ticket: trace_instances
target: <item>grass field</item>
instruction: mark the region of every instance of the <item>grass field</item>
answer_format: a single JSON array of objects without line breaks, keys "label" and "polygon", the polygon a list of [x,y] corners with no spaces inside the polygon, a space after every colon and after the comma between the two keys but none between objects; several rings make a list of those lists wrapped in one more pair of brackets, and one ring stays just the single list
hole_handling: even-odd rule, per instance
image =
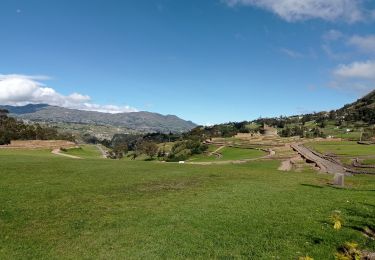
[{"label": "grass field", "polygon": [[[279,161],[260,161],[238,165],[202,166],[119,160],[105,160],[91,159],[77,160],[55,156],[48,151],[20,151],[0,150],[0,259],[17,258],[21,259],[92,258],[112,259],[127,258],[216,258],[293,259],[307,255],[319,259],[333,259],[337,248],[347,241],[356,241],[362,247],[375,251],[375,242],[363,236],[358,230],[366,226],[375,227],[375,176],[346,177],[347,189],[338,189],[326,185],[332,176],[318,174],[314,172],[288,173],[276,171]],[[340,210],[344,223],[340,232],[333,229],[329,218],[334,210]]]},{"label": "grass field", "polygon": [[101,158],[102,156],[101,152],[100,152],[96,146],[92,145],[82,145],[78,148],[67,149],[67,151],[62,153],[70,155],[78,156],[79,157],[88,159],[89,158],[93,158],[93,159],[97,158]]},{"label": "grass field", "polygon": [[[223,156],[219,158],[217,156],[213,155],[210,156],[206,154],[195,155],[190,158],[189,161],[199,162],[214,161],[223,161],[236,160],[249,159],[261,157],[267,154],[263,151],[254,149],[247,149],[228,147],[226,147],[217,152]],[[217,146],[213,146],[211,145],[209,149],[211,152],[217,149],[219,147]]]},{"label": "grass field", "polygon": [[329,141],[325,142],[317,142],[309,143],[306,145],[321,153],[333,153],[337,155],[344,156],[354,156],[375,155],[375,145],[361,145],[356,143],[358,142],[350,141]]},{"label": "grass field", "polygon": [[375,158],[373,159],[364,159],[362,163],[362,164],[369,165],[375,165]]}]

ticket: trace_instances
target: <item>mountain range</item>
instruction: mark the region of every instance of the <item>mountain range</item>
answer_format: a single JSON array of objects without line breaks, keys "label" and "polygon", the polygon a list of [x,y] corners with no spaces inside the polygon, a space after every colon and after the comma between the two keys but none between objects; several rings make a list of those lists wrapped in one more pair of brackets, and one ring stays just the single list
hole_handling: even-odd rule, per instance
[{"label": "mountain range", "polygon": [[86,125],[95,125],[119,127],[141,132],[162,132],[166,133],[171,132],[185,132],[190,130],[196,126],[193,122],[184,120],[174,115],[163,115],[156,113],[147,112],[143,111],[139,112],[119,113],[115,114],[64,108],[45,104],[29,104],[24,106],[9,106],[5,105],[0,107],[9,111],[11,116],[24,120],[28,120],[34,122],[53,123],[81,124]]}]

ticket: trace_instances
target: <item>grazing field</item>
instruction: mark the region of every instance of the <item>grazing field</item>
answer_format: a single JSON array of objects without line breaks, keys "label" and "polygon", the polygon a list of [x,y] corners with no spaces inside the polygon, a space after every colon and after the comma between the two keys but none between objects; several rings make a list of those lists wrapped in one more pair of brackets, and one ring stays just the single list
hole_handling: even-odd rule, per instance
[{"label": "grazing field", "polygon": [[[220,156],[222,157],[218,157],[214,155],[209,155],[205,154],[195,155],[190,158],[189,161],[199,162],[214,161],[224,161],[239,160],[256,158],[261,157],[266,155],[267,154],[263,151],[254,149],[232,148],[234,147],[225,147],[217,152],[222,155]],[[220,146],[210,146],[209,152],[210,151],[215,151]],[[217,148],[215,149],[211,148],[213,147]]]},{"label": "grazing field", "polygon": [[306,146],[310,147],[315,150],[319,152],[324,154],[331,153],[341,156],[361,156],[374,155],[375,157],[375,145],[365,145],[357,144],[357,142],[351,141],[329,141],[323,142],[325,141],[319,141],[321,142],[317,142],[307,143]]},{"label": "grazing field", "polygon": [[[375,241],[363,236],[360,230],[365,227],[375,228],[375,176],[359,176],[345,178],[349,188],[339,189],[327,185],[333,176],[317,174],[311,171],[285,173],[276,170],[279,165],[279,161],[259,161],[238,165],[202,166],[119,160],[107,160],[91,159],[77,160],[51,155],[49,150],[23,151],[0,150],[0,259],[19,258],[49,259],[62,258],[100,258],[110,259],[133,258],[215,258],[294,259],[308,255],[316,259],[333,259],[336,249],[348,241],[356,241],[362,249],[375,250]],[[334,211],[339,211],[343,220],[343,228],[338,231],[333,229],[330,217]]]}]

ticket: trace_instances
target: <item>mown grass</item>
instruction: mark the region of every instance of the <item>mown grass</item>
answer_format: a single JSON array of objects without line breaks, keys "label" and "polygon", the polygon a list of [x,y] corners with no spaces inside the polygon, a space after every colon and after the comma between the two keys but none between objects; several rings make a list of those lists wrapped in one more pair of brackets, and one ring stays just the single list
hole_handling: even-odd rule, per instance
[{"label": "mown grass", "polygon": [[[260,161],[239,165],[204,166],[116,160],[77,160],[54,156],[47,151],[35,151],[31,152],[0,150],[0,259],[19,258],[49,259],[62,258],[99,258],[112,259],[135,258],[208,258],[295,259],[300,256],[308,255],[317,259],[332,259],[336,249],[346,241],[357,241],[361,248],[375,250],[375,242],[363,236],[358,230],[365,226],[375,228],[375,178],[371,176],[347,177],[346,181],[350,188],[338,189],[325,184],[332,179],[327,175],[319,175],[314,172],[286,173],[277,171],[278,161]],[[334,231],[328,218],[334,210],[340,210],[344,221],[343,230]]]},{"label": "mown grass", "polygon": [[333,153],[337,155],[344,156],[356,156],[371,155],[375,155],[375,146],[373,145],[363,145],[356,143],[358,142],[350,141],[328,141],[324,142],[311,142],[306,145],[317,151],[321,153]]},{"label": "mown grass", "polygon": [[[247,149],[230,147],[226,147],[218,151],[222,156],[223,157],[218,157],[214,155],[202,154],[192,156],[189,160],[190,161],[198,162],[215,161],[220,161],[239,160],[257,158],[265,155],[267,154],[263,151],[254,149]],[[218,147],[215,149],[210,149],[213,151],[217,149]]]}]

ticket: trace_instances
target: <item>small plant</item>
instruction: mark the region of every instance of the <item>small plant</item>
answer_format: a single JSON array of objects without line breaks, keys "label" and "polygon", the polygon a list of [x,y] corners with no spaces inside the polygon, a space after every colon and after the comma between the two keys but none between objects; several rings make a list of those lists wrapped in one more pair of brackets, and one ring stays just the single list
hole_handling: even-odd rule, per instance
[{"label": "small plant", "polygon": [[342,222],[341,212],[339,211],[334,211],[332,215],[331,214],[330,218],[333,224],[333,228],[336,230],[340,230],[342,228],[342,224],[343,220]]},{"label": "small plant", "polygon": [[309,257],[308,255],[306,256],[299,257],[299,260],[315,260],[311,257]]},{"label": "small plant", "polygon": [[358,244],[354,242],[347,242],[338,250],[340,251],[335,254],[335,259],[338,260],[360,260],[362,256],[362,255],[359,249],[358,248]]}]

